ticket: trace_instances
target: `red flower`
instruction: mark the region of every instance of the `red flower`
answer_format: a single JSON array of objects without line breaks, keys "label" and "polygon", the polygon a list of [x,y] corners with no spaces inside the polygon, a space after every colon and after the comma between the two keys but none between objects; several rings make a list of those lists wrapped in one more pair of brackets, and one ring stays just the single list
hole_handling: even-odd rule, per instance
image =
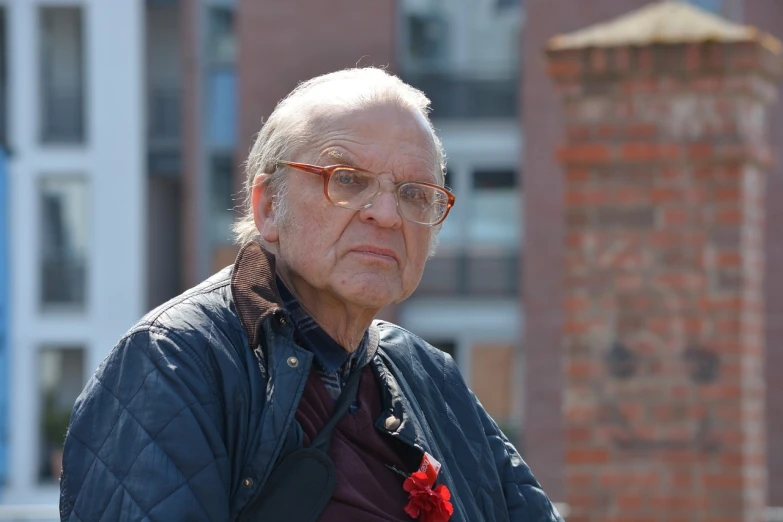
[{"label": "red flower", "polygon": [[403,485],[404,490],[409,492],[409,502],[405,507],[405,512],[414,519],[418,517],[421,522],[444,522],[448,521],[453,512],[453,507],[449,500],[451,495],[446,485],[439,485],[433,490],[429,485],[427,475],[423,472],[415,472],[406,479]]}]

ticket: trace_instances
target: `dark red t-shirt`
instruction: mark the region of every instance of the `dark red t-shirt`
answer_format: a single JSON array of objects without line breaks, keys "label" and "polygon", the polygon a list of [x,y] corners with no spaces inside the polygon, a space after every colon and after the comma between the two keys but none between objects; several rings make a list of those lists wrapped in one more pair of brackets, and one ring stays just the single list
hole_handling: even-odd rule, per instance
[{"label": "dark red t-shirt", "polygon": [[[336,486],[332,498],[319,520],[339,522],[352,520],[373,521],[412,521],[403,509],[408,502],[408,494],[401,488],[404,478],[388,468],[387,463],[410,474],[419,463],[415,460],[420,457],[415,449],[376,429],[373,425],[383,412],[378,381],[369,366],[364,366],[357,395],[358,411],[346,413],[334,429],[328,455],[334,462],[337,472]],[[295,416],[303,429],[305,445],[308,445],[334,413],[335,403],[316,372],[311,371]]]}]

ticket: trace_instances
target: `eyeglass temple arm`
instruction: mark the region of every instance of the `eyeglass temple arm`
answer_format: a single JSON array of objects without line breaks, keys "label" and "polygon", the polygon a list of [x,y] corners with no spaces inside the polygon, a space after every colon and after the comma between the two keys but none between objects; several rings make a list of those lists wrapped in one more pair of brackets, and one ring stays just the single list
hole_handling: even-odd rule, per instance
[{"label": "eyeglass temple arm", "polygon": [[323,176],[326,169],[324,167],[313,165],[293,162],[283,161],[278,161],[276,166],[288,166],[295,169],[316,175]]}]

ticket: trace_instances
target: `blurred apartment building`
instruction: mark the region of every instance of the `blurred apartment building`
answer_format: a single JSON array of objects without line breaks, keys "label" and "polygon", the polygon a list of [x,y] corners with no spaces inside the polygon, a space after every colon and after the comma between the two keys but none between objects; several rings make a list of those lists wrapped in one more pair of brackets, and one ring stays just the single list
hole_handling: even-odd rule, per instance
[{"label": "blurred apartment building", "polygon": [[238,0],[30,0],[0,2],[0,130],[10,151],[7,167],[8,226],[0,237],[8,246],[8,316],[7,338],[0,338],[0,377],[9,405],[0,425],[0,504],[56,504],[61,440],[73,400],[119,337],[146,311],[232,262],[236,251],[230,235],[243,161],[255,133],[276,102],[300,81],[325,72],[358,64],[385,66],[431,96],[434,116],[449,158],[447,181],[459,200],[441,235],[441,245],[415,295],[386,315],[454,355],[468,381],[491,412],[514,435],[520,420],[521,389],[514,389],[523,319],[519,282],[522,253],[521,163],[523,143],[518,114],[521,5],[513,0],[419,0],[368,2],[351,0],[326,8],[321,1],[265,2]]},{"label": "blurred apartment building", "polygon": [[143,7],[135,0],[99,0],[47,1],[28,0],[0,2],[0,108],[0,128],[8,149],[6,197],[1,204],[9,225],[0,233],[7,248],[6,296],[7,329],[2,349],[8,352],[0,380],[8,397],[8,409],[2,408],[4,429],[0,437],[0,503],[56,503],[58,488],[53,467],[57,469],[64,425],[77,394],[119,336],[138,318],[147,304],[145,275],[147,170],[145,164],[144,106]]}]

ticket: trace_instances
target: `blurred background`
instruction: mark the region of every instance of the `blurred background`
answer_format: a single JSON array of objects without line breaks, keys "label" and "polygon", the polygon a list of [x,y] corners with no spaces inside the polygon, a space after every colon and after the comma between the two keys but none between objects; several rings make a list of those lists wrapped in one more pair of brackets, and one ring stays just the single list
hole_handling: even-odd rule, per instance
[{"label": "blurred background", "polygon": [[[616,17],[650,3],[643,0],[3,0],[0,9],[0,199],[0,520],[55,520],[62,444],[72,405],[87,380],[121,335],[148,311],[234,261],[237,250],[229,235],[244,174],[241,167],[255,134],[276,103],[299,82],[322,73],[357,65],[384,66],[432,99],[432,116],[448,155],[447,183],[458,200],[442,231],[439,252],[429,261],[421,285],[409,300],[382,313],[453,356],[471,388],[523,454],[552,499],[576,520],[672,520],[676,518],[608,517],[611,493],[587,480],[584,491],[599,491],[594,507],[579,514],[568,506],[581,501],[567,466],[581,458],[569,449],[568,417],[562,411],[570,374],[563,371],[566,284],[564,174],[555,152],[565,139],[563,113],[544,51],[551,37]],[[783,450],[779,450],[783,401],[783,379],[775,377],[764,384],[768,449],[763,455],[765,520],[783,520],[774,507],[783,505]],[[692,0],[698,12],[783,35],[783,5],[773,0]],[[766,344],[770,369],[783,338],[779,311],[783,309],[783,278],[772,275],[768,284]],[[766,244],[767,270],[783,260],[783,235],[770,231]],[[767,187],[768,203],[783,195],[779,163]],[[774,129],[783,128],[783,113],[776,107],[769,118]],[[778,156],[783,135],[777,130],[767,139]],[[659,459],[655,452],[640,453],[641,462]],[[709,520],[762,520],[729,516]]]}]

